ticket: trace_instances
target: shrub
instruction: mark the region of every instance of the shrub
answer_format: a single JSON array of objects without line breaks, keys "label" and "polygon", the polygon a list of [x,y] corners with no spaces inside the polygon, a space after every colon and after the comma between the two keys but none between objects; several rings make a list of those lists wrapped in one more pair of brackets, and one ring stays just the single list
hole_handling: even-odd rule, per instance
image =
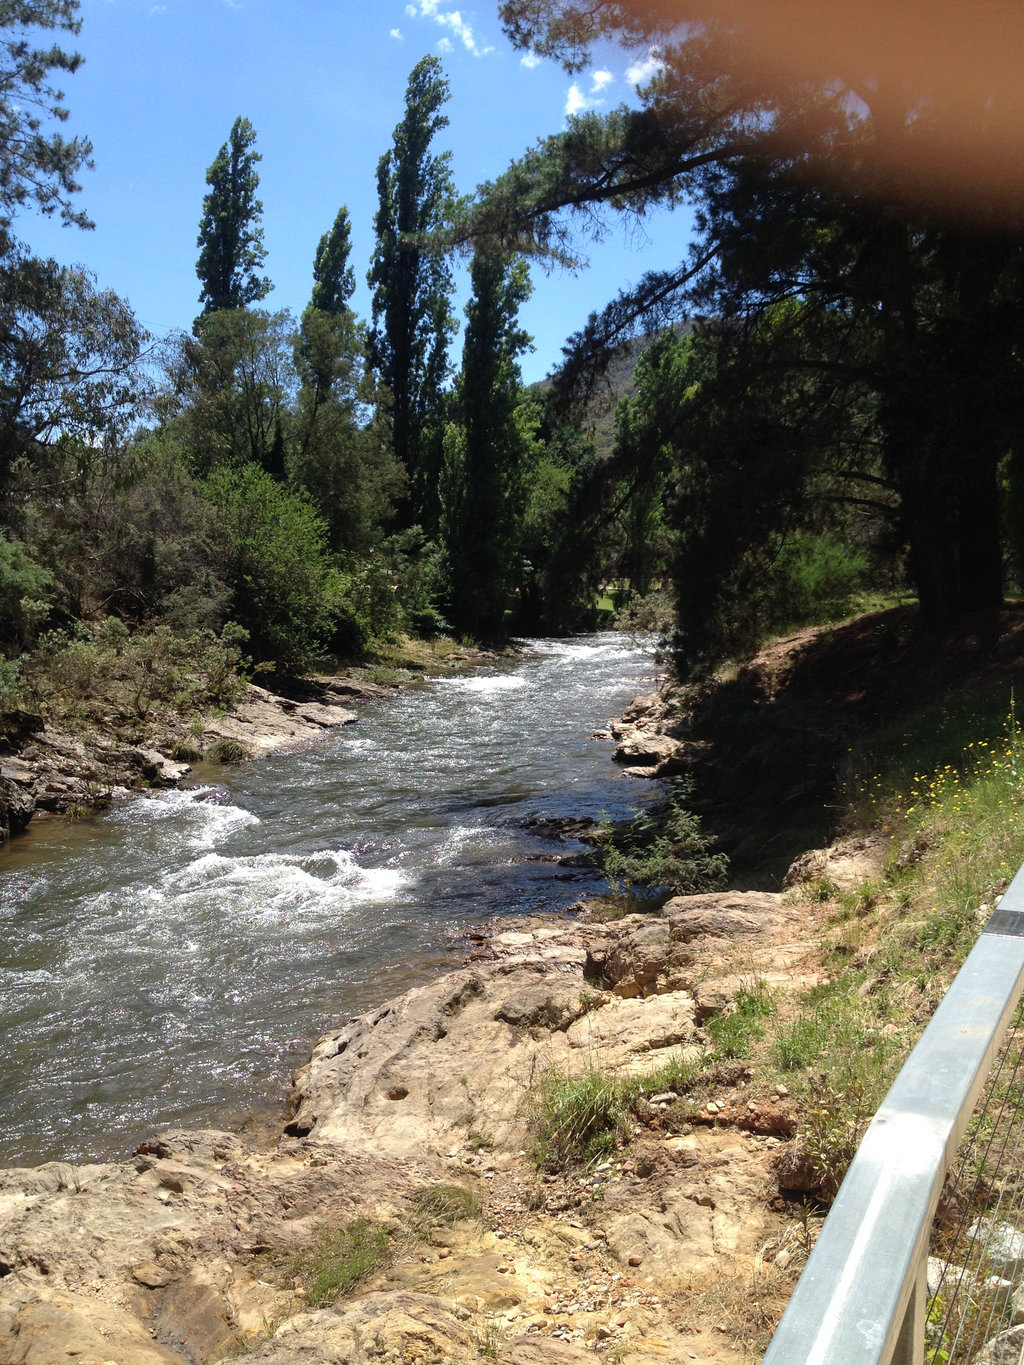
[{"label": "shrub", "polygon": [[723,883],[728,872],[728,860],[724,854],[709,852],[711,841],[701,831],[699,818],[685,806],[692,787],[688,782],[678,783],[668,801],[636,815],[624,832],[615,832],[607,822],[602,827],[597,840],[602,866],[613,893],[629,895],[634,887],[667,888],[675,894],[689,894],[710,889]]},{"label": "shrub", "polygon": [[41,623],[49,612],[52,595],[52,574],[32,559],[20,542],[8,540],[0,533],[0,647],[17,649],[30,645]]},{"label": "shrub", "polygon": [[35,651],[20,661],[21,693],[54,717],[66,717],[87,711],[89,704],[99,700],[117,705],[126,715],[143,719],[154,705],[173,706],[182,711],[235,701],[243,686],[238,671],[244,662],[240,651],[246,633],[230,622],[219,637],[211,631],[192,631],[179,636],[163,625],[133,635],[118,617],[109,617],[93,631],[82,624],[69,631],[52,631],[41,638]]},{"label": "shrub", "polygon": [[227,764],[242,762],[250,757],[248,750],[239,742],[230,738],[221,738],[214,741],[205,752],[207,760],[214,763]]},{"label": "shrub", "polygon": [[274,661],[281,669],[299,669],[317,658],[330,641],[342,606],[344,581],[328,549],[327,528],[306,494],[278,482],[256,464],[248,464],[240,468],[220,467],[211,474],[206,485],[212,511],[211,531],[216,535],[215,555],[219,574],[233,591],[233,615],[249,633],[255,658]]}]

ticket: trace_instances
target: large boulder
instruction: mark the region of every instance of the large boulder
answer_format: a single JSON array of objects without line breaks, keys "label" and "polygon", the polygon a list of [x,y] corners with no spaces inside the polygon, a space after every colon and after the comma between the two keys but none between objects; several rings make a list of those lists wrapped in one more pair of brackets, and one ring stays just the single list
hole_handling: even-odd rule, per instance
[{"label": "large boulder", "polygon": [[10,760],[5,764],[0,764],[0,842],[24,830],[31,818],[37,805],[30,789],[7,776],[3,770],[5,766],[10,766]]}]

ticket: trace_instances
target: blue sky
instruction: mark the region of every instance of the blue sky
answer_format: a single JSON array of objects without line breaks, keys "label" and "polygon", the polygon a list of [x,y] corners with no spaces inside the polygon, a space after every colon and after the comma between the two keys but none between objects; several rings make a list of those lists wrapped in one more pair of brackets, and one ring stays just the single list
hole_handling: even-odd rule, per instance
[{"label": "blue sky", "polygon": [[[607,108],[632,97],[634,80],[648,54],[606,49],[591,71],[572,79],[550,61],[538,62],[512,50],[498,23],[496,3],[458,9],[440,0],[82,0],[80,37],[69,41],[87,61],[65,84],[71,130],[93,140],[95,170],[83,173],[80,203],[97,224],[88,234],[25,215],[19,233],[38,252],[83,265],[130,301],[141,321],[157,336],[190,325],[198,310],[196,238],[207,170],[238,114],[249,118],[257,131],[268,274],[276,286],[265,306],[301,312],[309,298],[314,247],[344,202],[352,218],[357,313],[370,316],[365,276],[371,257],[376,165],[402,113],[408,73],[427,52],[441,57],[451,86],[450,125],[433,146],[451,150],[457,189],[464,194],[499,173],[530,144],[562,127],[567,113],[587,107]],[[643,233],[612,220],[606,241],[586,250],[592,265],[578,275],[532,269],[535,293],[521,316],[537,347],[522,363],[527,382],[540,378],[558,362],[562,342],[621,287],[648,270],[679,261],[685,252],[689,221],[680,211],[651,219]]]}]

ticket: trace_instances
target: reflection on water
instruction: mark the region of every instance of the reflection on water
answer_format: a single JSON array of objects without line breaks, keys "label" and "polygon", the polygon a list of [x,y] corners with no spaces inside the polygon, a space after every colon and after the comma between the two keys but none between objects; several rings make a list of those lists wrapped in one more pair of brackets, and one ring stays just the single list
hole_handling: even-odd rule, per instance
[{"label": "reflection on water", "polygon": [[280,1102],[292,1071],[321,1030],[459,961],[456,937],[470,922],[570,903],[594,880],[592,872],[557,867],[549,844],[521,828],[530,816],[621,814],[653,793],[615,770],[607,748],[587,736],[648,685],[654,669],[647,651],[615,635],[533,642],[530,657],[360,707],[360,722],[300,750],[216,773],[216,785],[131,799],[88,827],[42,821],[0,856],[0,1022],[7,1056],[0,1087],[0,1163],[123,1154],[147,1128],[160,1123],[226,1123]]}]

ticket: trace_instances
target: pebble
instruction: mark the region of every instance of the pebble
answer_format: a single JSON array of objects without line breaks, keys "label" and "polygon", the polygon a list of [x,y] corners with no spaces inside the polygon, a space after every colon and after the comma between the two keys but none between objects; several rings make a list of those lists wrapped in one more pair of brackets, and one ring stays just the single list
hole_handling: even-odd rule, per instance
[{"label": "pebble", "polygon": [[628,1265],[632,1267],[639,1267],[642,1263],[642,1257],[636,1254],[628,1256]]}]

